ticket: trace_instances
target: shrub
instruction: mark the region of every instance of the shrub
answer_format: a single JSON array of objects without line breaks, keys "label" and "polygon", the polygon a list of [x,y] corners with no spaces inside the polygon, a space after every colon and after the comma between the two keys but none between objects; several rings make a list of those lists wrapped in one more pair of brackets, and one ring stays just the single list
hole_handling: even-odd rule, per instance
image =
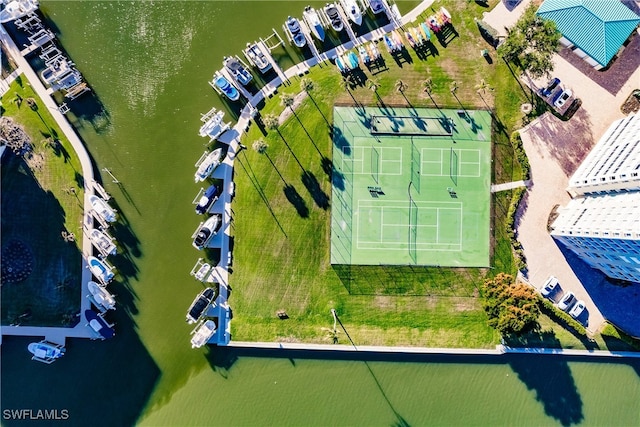
[{"label": "shrub", "polygon": [[495,29],[485,22],[484,21],[475,19],[477,25],[480,33],[483,38],[488,43],[493,47],[497,47],[499,40],[499,35],[496,29]]},{"label": "shrub", "polygon": [[517,160],[521,167],[522,171],[522,175],[524,180],[528,180],[530,177],[530,165],[525,150],[524,151],[522,140],[519,131],[514,131],[511,135],[510,140],[516,156]]},{"label": "shrub", "polygon": [[565,312],[559,309],[550,301],[544,298],[540,298],[540,310],[551,318],[558,323],[567,329],[572,330],[576,333],[580,335],[587,336],[586,328],[579,322]]}]

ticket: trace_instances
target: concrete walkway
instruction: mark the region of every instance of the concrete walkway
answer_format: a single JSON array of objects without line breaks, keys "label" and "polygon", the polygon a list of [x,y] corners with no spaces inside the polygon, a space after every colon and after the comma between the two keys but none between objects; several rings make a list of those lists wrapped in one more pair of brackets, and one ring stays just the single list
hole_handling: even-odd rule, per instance
[{"label": "concrete walkway", "polygon": [[[485,22],[495,29],[501,37],[507,37],[507,29],[513,26],[524,12],[531,2],[531,0],[514,1],[502,0],[489,12],[485,12],[483,15],[483,21]],[[515,8],[511,6],[515,4]]]},{"label": "concrete walkway", "polygon": [[495,193],[497,192],[509,190],[521,187],[530,187],[533,181],[530,180],[524,181],[523,179],[518,181],[500,184],[491,184],[491,193]]}]

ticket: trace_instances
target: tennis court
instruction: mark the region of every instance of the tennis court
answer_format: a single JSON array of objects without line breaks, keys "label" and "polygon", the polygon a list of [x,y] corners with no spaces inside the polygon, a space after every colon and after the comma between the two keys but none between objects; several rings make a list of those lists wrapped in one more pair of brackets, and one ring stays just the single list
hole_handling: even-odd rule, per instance
[{"label": "tennis court", "polygon": [[491,146],[490,140],[491,118],[487,111],[470,111],[397,108],[393,109],[334,107],[334,130],[331,253],[332,264],[387,265],[415,265],[481,267],[489,266]]}]

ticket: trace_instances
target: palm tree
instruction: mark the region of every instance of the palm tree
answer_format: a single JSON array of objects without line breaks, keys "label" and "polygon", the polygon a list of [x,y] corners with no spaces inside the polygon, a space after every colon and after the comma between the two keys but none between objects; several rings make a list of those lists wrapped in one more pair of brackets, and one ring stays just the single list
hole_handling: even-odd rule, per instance
[{"label": "palm tree", "polygon": [[269,146],[268,145],[264,140],[265,139],[261,138],[257,140],[256,140],[252,143],[252,147],[257,153],[262,154],[266,154],[267,150]]},{"label": "palm tree", "polygon": [[290,108],[292,112],[294,112],[293,107],[293,106],[295,102],[295,97],[292,95],[288,93],[284,93],[280,95],[280,103],[283,107],[287,108],[286,107]]},{"label": "palm tree", "polygon": [[320,109],[316,102],[311,93],[315,88],[315,84],[313,80],[309,78],[305,77],[300,80],[300,89],[307,94],[314,104],[316,108],[320,113],[327,124],[330,125],[326,118]]},{"label": "palm tree", "polygon": [[377,91],[377,90],[380,86],[380,84],[378,80],[376,79],[370,79],[369,82],[369,89],[373,91],[375,94],[379,102],[383,102],[382,101]]},{"label": "palm tree", "polygon": [[455,96],[456,90],[457,92],[458,86],[457,81],[452,81],[450,84],[450,89],[451,93]]},{"label": "palm tree", "polygon": [[273,114],[268,114],[266,115],[265,115],[263,119],[262,118],[263,123],[268,130],[275,130],[279,132],[279,121],[278,117]]},{"label": "palm tree", "polygon": [[422,81],[422,88],[423,92],[427,93],[430,98],[433,92],[433,82],[431,78],[428,78]]},{"label": "palm tree", "polygon": [[406,102],[410,105],[411,105],[404,92],[408,89],[408,86],[403,80],[399,79],[395,82],[395,90],[401,94],[405,99]]},{"label": "palm tree", "polygon": [[480,84],[475,85],[476,92],[477,92],[480,97],[487,108],[489,108],[489,107],[483,95],[488,91],[490,91],[490,92],[494,90],[484,79],[481,79],[479,83]]},{"label": "palm tree", "polygon": [[343,76],[342,80],[340,81],[340,85],[343,90],[347,91],[352,98],[356,105],[360,104],[358,102],[351,91],[351,89],[354,84],[353,79],[351,75],[345,75],[347,76]]}]

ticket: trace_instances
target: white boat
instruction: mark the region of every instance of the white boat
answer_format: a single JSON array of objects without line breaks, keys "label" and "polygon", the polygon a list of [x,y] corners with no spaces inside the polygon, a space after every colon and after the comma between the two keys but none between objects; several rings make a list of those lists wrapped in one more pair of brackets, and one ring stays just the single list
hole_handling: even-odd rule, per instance
[{"label": "white boat", "polygon": [[88,284],[88,289],[98,309],[102,311],[111,310],[115,310],[115,306],[116,302],[113,296],[109,293],[105,287],[91,280]]},{"label": "white boat", "polygon": [[362,24],[362,13],[358,4],[356,0],[341,0],[342,7],[345,13],[350,20],[358,26]]},{"label": "white boat", "polygon": [[384,13],[385,9],[383,1],[384,0],[369,0],[369,6],[373,13],[376,14]]},{"label": "white boat", "polygon": [[213,301],[216,295],[214,288],[208,287],[198,294],[194,300],[189,308],[187,313],[186,318],[187,323],[192,324],[197,322],[202,316]]},{"label": "white boat", "polygon": [[211,265],[208,263],[203,263],[198,270],[194,273],[194,277],[199,281],[204,282],[204,281],[210,273],[211,273],[212,269]]},{"label": "white boat", "polygon": [[221,162],[222,153],[222,149],[219,148],[209,153],[199,164],[195,164],[198,168],[195,174],[195,183],[201,182],[208,178],[213,172]]},{"label": "white boat", "polygon": [[40,74],[40,76],[45,83],[51,86],[57,84],[61,86],[69,84],[69,82],[81,79],[81,75],[64,56],[59,55],[55,58],[47,61],[47,66]]},{"label": "white boat", "polygon": [[253,77],[238,57],[224,57],[223,65],[229,72],[237,82],[244,86],[250,83]]},{"label": "white boat", "polygon": [[247,43],[247,47],[244,51],[246,57],[254,66],[258,68],[261,73],[265,73],[272,67],[266,56],[262,51],[257,44],[253,44]]},{"label": "white boat", "polygon": [[107,284],[115,275],[111,268],[104,262],[95,257],[91,256],[87,259],[89,268],[92,274],[99,279],[102,283]]},{"label": "white boat", "polygon": [[34,12],[38,9],[38,4],[37,0],[14,0],[7,3],[2,11],[0,11],[0,23],[5,23],[10,22]]},{"label": "white boat", "polygon": [[111,255],[115,255],[117,251],[116,245],[114,244],[113,239],[109,234],[98,229],[93,228],[89,234],[89,237],[94,246],[105,256]]},{"label": "white boat", "polygon": [[34,360],[49,364],[53,363],[57,359],[61,357],[65,354],[65,349],[63,345],[51,343],[46,341],[42,341],[37,343],[29,343],[28,348],[29,352],[33,354],[32,360]]},{"label": "white boat", "polygon": [[94,333],[94,338],[103,340],[113,338],[115,335],[114,325],[107,322],[104,317],[103,314],[99,314],[92,310],[85,310],[85,317],[88,321],[87,325]]},{"label": "white boat", "polygon": [[320,41],[324,41],[325,37],[325,32],[319,16],[316,10],[312,6],[307,6],[303,12],[303,16],[310,30],[315,37]]},{"label": "white boat", "polygon": [[230,127],[229,123],[224,123],[223,120],[225,114],[223,110],[218,111],[214,106],[207,114],[202,115],[201,119],[204,123],[201,127],[199,131],[199,135],[203,137],[209,137],[212,139],[216,139],[218,137]]},{"label": "white boat", "polygon": [[344,24],[341,17],[338,9],[335,3],[327,3],[324,8],[324,11],[329,21],[331,26],[336,32],[341,32],[344,28]]},{"label": "white boat", "polygon": [[305,46],[307,42],[306,38],[301,30],[299,20],[296,18],[289,16],[284,26],[285,31],[288,33],[291,40],[297,48],[301,48]]},{"label": "white boat", "polygon": [[360,45],[358,48],[358,53],[359,51],[360,58],[363,63],[364,64],[368,64],[371,60],[371,58],[367,50],[364,45]]},{"label": "white boat", "polygon": [[216,235],[220,228],[222,223],[222,218],[221,214],[214,214],[208,219],[198,227],[194,236],[193,245],[196,249],[201,250],[205,247],[212,237]]},{"label": "white boat", "polygon": [[192,335],[191,342],[192,348],[199,348],[203,346],[210,340],[217,330],[215,322],[212,320],[207,320],[201,324],[192,331],[193,337]]},{"label": "white boat", "polygon": [[91,204],[93,208],[105,221],[110,222],[116,222],[116,215],[115,211],[109,206],[107,202],[98,196],[92,194],[89,198]]}]

